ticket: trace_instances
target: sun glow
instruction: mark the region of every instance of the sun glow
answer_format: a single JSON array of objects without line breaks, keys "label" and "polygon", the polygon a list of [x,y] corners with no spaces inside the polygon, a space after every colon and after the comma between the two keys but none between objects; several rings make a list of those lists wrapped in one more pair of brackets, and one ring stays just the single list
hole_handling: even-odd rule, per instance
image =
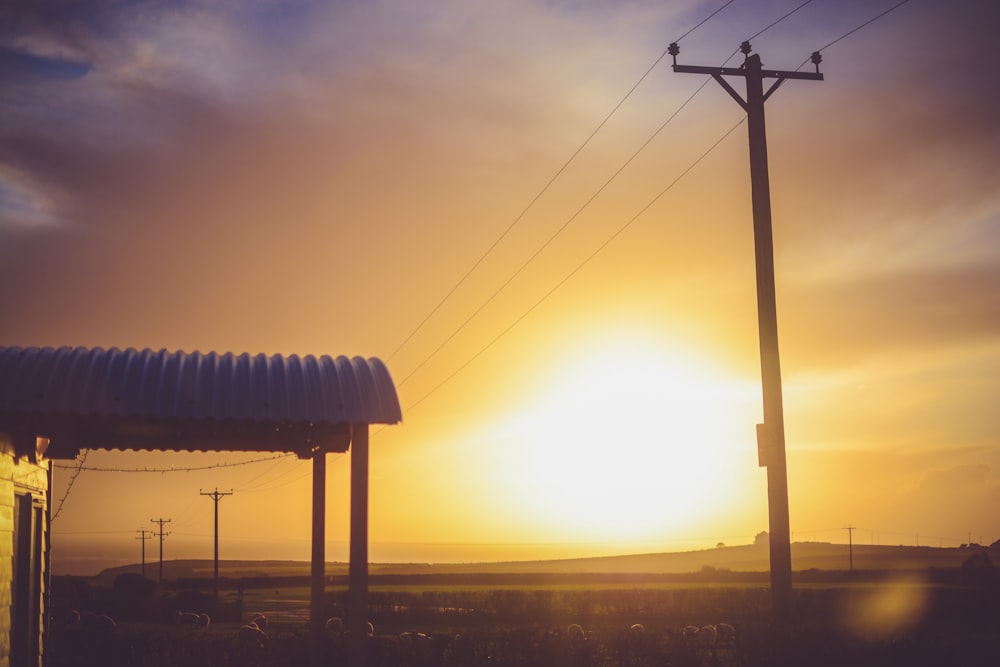
[{"label": "sun glow", "polygon": [[624,541],[649,544],[673,535],[704,533],[698,523],[737,507],[755,468],[753,389],[748,383],[736,381],[691,356],[669,353],[649,343],[629,340],[606,344],[557,370],[531,403],[505,425],[507,460],[517,487],[511,491],[522,512],[554,536],[584,542]]}]

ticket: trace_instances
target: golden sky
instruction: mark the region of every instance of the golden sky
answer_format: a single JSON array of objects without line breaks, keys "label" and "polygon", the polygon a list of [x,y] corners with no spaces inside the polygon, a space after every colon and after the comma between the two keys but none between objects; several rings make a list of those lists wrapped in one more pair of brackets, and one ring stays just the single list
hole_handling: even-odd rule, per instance
[{"label": "golden sky", "polygon": [[[766,103],[793,540],[847,541],[846,525],[864,542],[946,545],[1000,538],[1000,105],[993,49],[1000,10],[991,0],[912,0],[852,34],[897,1],[813,0],[735,1],[571,0],[286,3],[258,2],[10,3],[0,14],[0,344],[376,356],[386,361],[398,387],[405,420],[372,436],[370,525],[372,560],[499,560],[673,550],[749,542],[767,526],[765,470],[757,467],[754,424],[762,420],[746,131],[742,124],[695,163],[741,120],[742,110],[713,80],[670,71],[666,45],[680,38],[679,64],[722,65],[747,37],[767,68],[793,70],[823,46],[825,82],[787,81]],[[87,557],[139,560],[138,529],[152,529],[151,518],[171,518],[164,557],[211,557],[212,501],[198,491],[233,490],[220,504],[222,558],[309,558],[309,462],[283,458],[197,472],[113,472],[56,470],[55,569],[84,568]],[[261,456],[93,451],[84,464],[94,469],[185,468],[255,460]],[[328,557],[346,560],[348,455],[329,462]],[[601,122],[656,63],[605,125]]]}]

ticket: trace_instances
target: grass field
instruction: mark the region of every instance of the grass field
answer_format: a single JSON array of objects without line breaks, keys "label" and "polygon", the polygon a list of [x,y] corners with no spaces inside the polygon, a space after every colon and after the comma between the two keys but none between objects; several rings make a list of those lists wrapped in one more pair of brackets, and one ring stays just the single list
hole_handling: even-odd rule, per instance
[{"label": "grass field", "polygon": [[[925,568],[916,570],[848,572],[813,571],[796,573],[793,623],[779,628],[772,625],[766,576],[706,570],[681,577],[568,575],[544,578],[534,575],[453,576],[430,581],[429,574],[375,576],[370,591],[370,616],[376,632],[368,641],[369,665],[472,667],[502,665],[561,667],[634,667],[657,666],[780,667],[786,665],[908,665],[996,666],[1000,655],[1000,579],[991,567],[971,578],[960,569]],[[293,666],[308,663],[307,627],[309,588],[301,584],[244,588],[245,618],[258,611],[268,615],[267,644],[249,650],[236,639],[239,624],[214,622],[206,629],[176,627],[164,621],[131,621],[122,617],[114,632],[94,632],[79,626],[53,626],[47,646],[50,667],[89,665],[159,667],[169,665]],[[734,639],[685,637],[684,628],[724,624],[735,627]],[[345,665],[347,643],[338,632],[325,638],[326,664]],[[327,593],[326,616],[344,616],[347,587],[332,584]],[[185,591],[158,591],[160,603],[185,595]],[[235,592],[225,589],[222,600],[231,601]],[[643,632],[629,629],[641,623]],[[569,630],[579,624],[582,634]]]}]

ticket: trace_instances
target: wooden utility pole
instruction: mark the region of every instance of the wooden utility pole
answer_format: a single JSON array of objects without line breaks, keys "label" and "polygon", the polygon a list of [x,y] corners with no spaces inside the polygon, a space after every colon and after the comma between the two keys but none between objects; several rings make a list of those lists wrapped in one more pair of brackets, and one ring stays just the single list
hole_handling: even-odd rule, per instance
[{"label": "wooden utility pole", "polygon": [[151,519],[151,522],[158,524],[159,548],[159,583],[163,584],[163,543],[164,537],[169,535],[169,533],[164,533],[163,529],[164,523],[169,523],[172,519],[165,519],[161,518],[159,519]]},{"label": "wooden utility pole", "polygon": [[849,536],[849,572],[853,573],[853,531],[857,528],[853,526],[848,526],[843,529],[848,530]]},{"label": "wooden utility pole", "polygon": [[142,547],[141,552],[142,556],[141,565],[141,574],[145,579],[145,541],[152,538],[154,533],[141,528],[135,531],[141,535],[135,539],[141,540]]},{"label": "wooden utility pole", "polygon": [[219,502],[223,496],[233,495],[233,491],[225,492],[220,492],[217,488],[212,492],[205,492],[199,491],[200,495],[211,497],[214,502],[214,595],[215,603],[218,604],[219,589]]},{"label": "wooden utility pole", "polygon": [[[782,394],[778,345],[772,232],[764,106],[768,97],[787,79],[822,80],[818,67],[821,58],[818,52],[811,54],[816,73],[764,70],[759,55],[750,55],[751,49],[749,42],[743,42],[740,49],[746,58],[740,68],[677,65],[676,58],[680,48],[674,42],[667,51],[673,56],[674,72],[711,75],[747,113],[754,236],[764,423],[757,425],[759,465],[767,468],[772,609],[776,624],[786,624],[791,618],[791,574],[790,533]],[[726,75],[745,78],[746,100],[725,80]],[[763,90],[763,79],[776,79],[767,91]]]}]

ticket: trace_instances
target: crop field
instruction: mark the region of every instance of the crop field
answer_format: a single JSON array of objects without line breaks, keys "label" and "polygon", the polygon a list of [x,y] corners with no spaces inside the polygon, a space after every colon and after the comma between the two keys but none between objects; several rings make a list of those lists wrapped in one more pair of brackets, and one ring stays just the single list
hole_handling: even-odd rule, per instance
[{"label": "crop field", "polygon": [[[995,666],[1000,656],[1000,592],[994,579],[969,585],[929,580],[918,575],[853,581],[797,583],[794,595],[794,620],[787,627],[775,628],[771,621],[769,590],[760,584],[663,583],[452,585],[401,582],[371,587],[370,616],[375,632],[367,641],[369,666],[398,666],[651,667],[655,666],[746,667],[796,665],[932,665]],[[46,649],[50,667],[90,665],[158,667],[166,665],[288,667],[308,664],[307,622],[308,589],[301,586],[245,590],[243,622],[259,612],[269,617],[261,644],[250,647],[238,639],[239,621],[213,621],[208,628],[177,627],[165,610],[161,619],[120,620],[114,630],[99,631],[80,625],[53,624]],[[346,638],[334,630],[325,637],[325,664],[346,665]],[[328,593],[327,615],[343,617],[347,591],[337,587]]]}]

